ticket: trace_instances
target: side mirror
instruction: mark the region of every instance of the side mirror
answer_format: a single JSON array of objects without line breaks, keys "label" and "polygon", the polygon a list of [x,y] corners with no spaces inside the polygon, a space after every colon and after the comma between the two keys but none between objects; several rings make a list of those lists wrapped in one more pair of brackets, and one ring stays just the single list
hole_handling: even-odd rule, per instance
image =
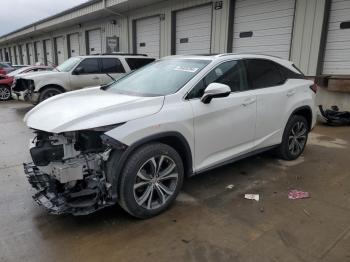
[{"label": "side mirror", "polygon": [[204,92],[204,94],[201,99],[201,103],[202,102],[205,104],[209,104],[213,98],[220,98],[229,96],[229,95],[231,92],[231,90],[229,86],[224,84],[216,83],[212,83],[208,85]]},{"label": "side mirror", "polygon": [[79,66],[76,68],[75,69],[73,72],[74,75],[79,75],[83,73],[84,69],[81,67]]}]

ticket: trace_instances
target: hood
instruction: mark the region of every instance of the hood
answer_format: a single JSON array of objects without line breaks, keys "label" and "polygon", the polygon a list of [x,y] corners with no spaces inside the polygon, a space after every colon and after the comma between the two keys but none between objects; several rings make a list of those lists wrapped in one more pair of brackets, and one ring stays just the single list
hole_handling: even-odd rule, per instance
[{"label": "hood", "polygon": [[30,79],[34,80],[43,76],[46,78],[46,77],[55,76],[58,74],[61,74],[65,72],[51,71],[40,71],[38,72],[34,72],[24,73],[16,75],[16,78],[21,78]]},{"label": "hood", "polygon": [[117,124],[154,114],[160,111],[163,105],[164,97],[142,97],[119,94],[108,91],[102,91],[99,87],[95,87],[67,93],[53,97],[41,103],[26,114],[24,120],[28,127],[38,130],[55,133],[83,130]]}]

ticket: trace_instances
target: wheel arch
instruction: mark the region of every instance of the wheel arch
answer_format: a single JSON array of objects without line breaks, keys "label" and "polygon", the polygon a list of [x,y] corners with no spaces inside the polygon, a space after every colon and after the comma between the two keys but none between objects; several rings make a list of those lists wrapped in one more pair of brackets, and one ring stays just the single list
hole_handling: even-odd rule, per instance
[{"label": "wheel arch", "polygon": [[[172,147],[177,151],[181,158],[183,162],[185,174],[186,177],[193,175],[193,171],[192,152],[189,144],[185,137],[181,134],[177,132],[165,132],[153,135],[141,139],[129,146],[122,152],[115,150],[114,157],[118,158],[117,162],[117,166],[115,170],[108,169],[108,162],[107,165],[107,175],[113,182],[113,195],[118,195],[118,187],[120,180],[121,174],[127,160],[136,150],[142,146],[153,142],[157,142],[165,144]],[[109,141],[114,138],[108,137]],[[116,141],[117,145],[121,142]],[[113,171],[113,174],[109,173]]]},{"label": "wheel arch", "polygon": [[60,90],[61,92],[62,90],[62,93],[66,92],[66,91],[61,85],[57,84],[49,84],[42,86],[38,91],[38,92],[42,92],[47,89],[50,88],[55,88]]},{"label": "wheel arch", "polygon": [[311,130],[313,118],[312,109],[311,110],[310,106],[303,106],[296,108],[291,114],[289,118],[287,123],[288,123],[290,118],[295,115],[299,115],[305,117],[308,123],[308,127],[310,131]]}]

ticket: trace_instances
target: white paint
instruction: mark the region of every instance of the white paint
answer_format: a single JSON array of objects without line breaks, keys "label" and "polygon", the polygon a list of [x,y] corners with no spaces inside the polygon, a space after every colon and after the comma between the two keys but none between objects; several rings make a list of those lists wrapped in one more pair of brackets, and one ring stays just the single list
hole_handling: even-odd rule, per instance
[{"label": "white paint", "polygon": [[51,40],[45,40],[44,42],[46,54],[46,60],[45,62],[49,65],[53,65],[54,63],[53,64],[52,48],[52,44]]},{"label": "white paint", "polygon": [[44,63],[44,57],[42,43],[41,41],[38,41],[34,43],[35,47],[36,54],[35,55],[37,61],[35,61],[35,63],[39,62],[40,63]]},{"label": "white paint", "polygon": [[350,0],[333,0],[331,3],[331,8],[330,12],[325,53],[323,65],[323,74],[349,75],[350,67],[350,29],[340,29],[341,22],[350,21]]},{"label": "white paint", "polygon": [[59,65],[64,62],[64,41],[63,37],[58,37],[56,38],[55,39],[55,49],[56,47],[55,54],[57,59],[56,64]]},{"label": "white paint", "polygon": [[[237,0],[235,6],[234,21],[233,48],[233,52],[238,53],[249,53],[273,55],[285,59],[289,59],[291,44],[294,10],[295,0],[264,1],[248,0]],[[253,33],[252,37],[240,38],[240,32],[251,32]]]},{"label": "white paint", "polygon": [[102,45],[101,30],[99,29],[94,30],[88,31],[89,50],[89,52],[90,55],[97,54],[101,54],[102,52]]},{"label": "white paint", "polygon": [[136,20],[136,52],[140,54],[146,54],[151,57],[159,58],[160,54],[160,16],[155,16],[153,17]]},{"label": "white paint", "polygon": [[69,36],[69,43],[70,51],[69,49],[70,57],[80,56],[80,48],[79,33],[75,33],[70,35]]},{"label": "white paint", "polygon": [[211,50],[211,42],[212,20],[212,5],[206,5],[204,6],[196,7],[176,12],[176,54],[209,54]]}]

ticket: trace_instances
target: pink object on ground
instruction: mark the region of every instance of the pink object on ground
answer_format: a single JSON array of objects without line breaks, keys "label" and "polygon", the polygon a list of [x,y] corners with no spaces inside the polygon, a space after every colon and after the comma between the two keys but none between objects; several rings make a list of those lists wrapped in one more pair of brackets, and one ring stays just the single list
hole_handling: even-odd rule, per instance
[{"label": "pink object on ground", "polygon": [[307,192],[296,190],[291,190],[288,194],[288,199],[293,199],[291,200],[300,199],[310,198],[310,194]]}]

